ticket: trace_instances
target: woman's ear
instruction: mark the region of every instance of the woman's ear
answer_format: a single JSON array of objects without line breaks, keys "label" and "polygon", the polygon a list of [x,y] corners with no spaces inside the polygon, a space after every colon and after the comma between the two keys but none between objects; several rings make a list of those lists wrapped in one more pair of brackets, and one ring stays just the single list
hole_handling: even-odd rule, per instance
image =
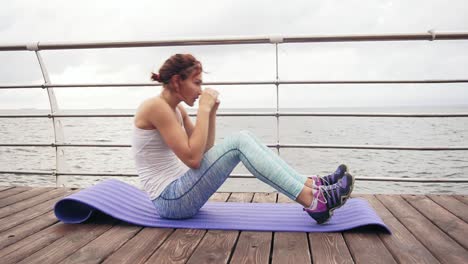
[{"label": "woman's ear", "polygon": [[170,80],[170,83],[173,89],[173,91],[178,92],[180,92],[180,76],[176,74],[177,75],[173,75]]}]

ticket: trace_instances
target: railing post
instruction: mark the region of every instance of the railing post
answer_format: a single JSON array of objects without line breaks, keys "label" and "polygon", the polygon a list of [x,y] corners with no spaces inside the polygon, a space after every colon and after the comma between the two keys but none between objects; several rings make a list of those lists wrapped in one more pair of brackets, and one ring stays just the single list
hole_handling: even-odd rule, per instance
[{"label": "railing post", "polygon": [[56,158],[56,165],[53,174],[55,178],[56,187],[59,187],[59,179],[57,173],[67,171],[67,166],[65,158],[65,152],[63,147],[56,146],[59,144],[64,144],[65,140],[61,120],[53,116],[58,113],[59,109],[53,88],[47,87],[47,85],[51,84],[49,75],[46,67],[39,51],[38,42],[28,45],[28,50],[34,51],[38,60],[40,66],[44,81],[44,86],[47,91],[51,112],[51,116],[53,124],[54,132],[54,143]]},{"label": "railing post", "polygon": [[277,129],[276,133],[277,145],[277,150],[279,156],[280,154],[280,149],[279,147],[280,143],[279,139],[280,123],[278,112],[279,114],[279,80],[278,61],[278,43],[275,44],[276,70],[276,85],[275,83],[276,89],[276,109]]},{"label": "railing post", "polygon": [[279,65],[278,48],[278,44],[283,42],[283,38],[279,37],[275,37],[277,38],[270,38],[270,42],[275,44],[275,57],[276,77],[275,83],[276,89],[276,118],[277,122],[276,137],[276,147],[278,155],[280,155],[280,148],[279,133],[280,129],[279,110]]}]

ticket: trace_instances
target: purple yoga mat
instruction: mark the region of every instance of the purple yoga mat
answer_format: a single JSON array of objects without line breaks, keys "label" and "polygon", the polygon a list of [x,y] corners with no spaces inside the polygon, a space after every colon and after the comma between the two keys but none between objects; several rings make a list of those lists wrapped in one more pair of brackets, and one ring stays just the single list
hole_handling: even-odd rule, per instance
[{"label": "purple yoga mat", "polygon": [[378,231],[391,232],[388,228],[364,199],[355,198],[349,199],[345,205],[335,211],[334,215],[328,223],[319,225],[305,212],[299,204],[293,203],[237,203],[207,202],[193,218],[181,220],[162,219],[158,214],[148,195],[143,191],[131,185],[114,179],[110,179],[78,192],[60,200],[55,204],[54,211],[57,218],[65,223],[82,223],[89,219],[95,210],[100,211],[117,219],[136,225],[152,227],[186,228],[205,229],[271,231],[322,232],[342,231],[364,226],[370,226]]}]

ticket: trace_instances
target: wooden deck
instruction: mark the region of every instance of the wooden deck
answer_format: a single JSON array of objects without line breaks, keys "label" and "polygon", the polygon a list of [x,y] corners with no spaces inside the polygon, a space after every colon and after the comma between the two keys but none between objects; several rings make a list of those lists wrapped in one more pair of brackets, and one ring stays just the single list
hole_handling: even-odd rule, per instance
[{"label": "wooden deck", "polygon": [[[468,263],[468,196],[428,195],[371,195],[361,196],[368,200],[392,231],[393,235],[370,232],[364,229],[338,233],[262,232],[255,232],[158,228],[145,228],[131,225],[106,217],[97,218],[92,224],[69,225],[58,222],[51,209],[58,199],[78,190],[63,188],[0,187],[0,260],[1,264],[14,263],[168,263],[345,263]],[[290,202],[284,195],[273,193],[216,193],[210,200],[221,202]]]}]

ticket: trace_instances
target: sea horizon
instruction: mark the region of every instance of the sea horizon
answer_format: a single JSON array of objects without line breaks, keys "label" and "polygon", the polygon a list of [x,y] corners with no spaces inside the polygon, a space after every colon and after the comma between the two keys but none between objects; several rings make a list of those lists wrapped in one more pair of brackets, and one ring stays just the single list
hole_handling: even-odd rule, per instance
[{"label": "sea horizon", "polygon": [[[359,109],[384,109],[388,110],[392,109],[399,110],[427,110],[431,109],[438,110],[447,110],[464,109],[468,110],[468,104],[464,105],[460,104],[454,105],[406,105],[384,106],[350,106],[340,107],[336,106],[318,107],[280,107],[279,110],[336,110],[341,109],[346,110],[350,109],[354,110]],[[90,111],[103,111],[107,110],[116,111],[118,110],[123,111],[135,111],[137,108],[59,108],[59,111],[77,111],[81,110]],[[220,108],[218,112],[229,110],[252,110],[250,109],[260,110],[275,111],[277,107],[227,107],[225,108]],[[50,111],[50,108],[32,108],[25,107],[21,108],[0,108],[0,111],[4,112],[23,111],[27,110],[42,111]],[[194,107],[184,106],[189,110],[197,110],[198,108]]]}]

